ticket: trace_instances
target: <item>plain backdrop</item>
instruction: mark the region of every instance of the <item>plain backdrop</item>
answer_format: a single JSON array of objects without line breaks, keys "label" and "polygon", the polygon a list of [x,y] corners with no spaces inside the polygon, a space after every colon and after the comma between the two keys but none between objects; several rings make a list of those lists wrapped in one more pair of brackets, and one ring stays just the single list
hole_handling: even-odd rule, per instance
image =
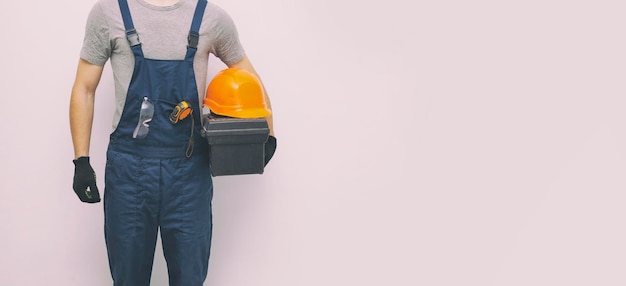
[{"label": "plain backdrop", "polygon": [[[625,4],[622,0],[431,1],[277,0],[216,0],[235,20],[243,45],[262,78],[273,102],[278,151],[263,175],[215,177],[213,246],[207,286],[419,285],[430,286],[541,286],[626,285],[626,179],[625,80],[626,75]],[[73,155],[68,119],[68,103],[88,12],[96,1],[7,1],[0,10],[0,105],[2,112],[0,154],[0,285],[111,285],[104,242],[102,204],[81,204],[72,191]],[[113,81],[108,63],[97,94],[91,154],[100,189],[104,190],[104,157],[113,110]],[[152,285],[167,285],[166,266],[160,250],[156,254]],[[225,66],[212,57],[209,77]]]}]

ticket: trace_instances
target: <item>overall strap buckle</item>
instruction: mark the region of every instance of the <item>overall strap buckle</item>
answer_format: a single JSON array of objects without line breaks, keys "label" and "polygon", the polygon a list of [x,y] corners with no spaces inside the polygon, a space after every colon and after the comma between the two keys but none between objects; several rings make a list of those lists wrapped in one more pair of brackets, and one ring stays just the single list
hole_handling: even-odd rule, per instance
[{"label": "overall strap buckle", "polygon": [[190,48],[197,49],[198,44],[199,40],[199,33],[196,31],[190,31],[189,35],[188,36],[188,46],[186,47]]},{"label": "overall strap buckle", "polygon": [[141,44],[139,37],[135,29],[133,27],[132,29],[126,30],[126,36],[129,43],[131,47],[133,47]]}]

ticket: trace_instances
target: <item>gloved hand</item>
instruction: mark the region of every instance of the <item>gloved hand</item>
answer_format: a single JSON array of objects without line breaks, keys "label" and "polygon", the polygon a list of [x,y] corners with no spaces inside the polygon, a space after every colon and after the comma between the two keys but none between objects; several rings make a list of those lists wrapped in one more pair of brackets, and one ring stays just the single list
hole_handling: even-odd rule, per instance
[{"label": "gloved hand", "polygon": [[100,195],[98,189],[96,185],[96,176],[94,171],[90,164],[88,156],[83,156],[73,161],[75,166],[75,170],[73,182],[73,187],[74,191],[82,202],[91,203],[95,203],[100,202]]},{"label": "gloved hand", "polygon": [[277,141],[275,137],[271,135],[268,138],[267,142],[266,142],[264,147],[265,149],[265,166],[266,166],[273,156],[275,152],[277,145]]}]

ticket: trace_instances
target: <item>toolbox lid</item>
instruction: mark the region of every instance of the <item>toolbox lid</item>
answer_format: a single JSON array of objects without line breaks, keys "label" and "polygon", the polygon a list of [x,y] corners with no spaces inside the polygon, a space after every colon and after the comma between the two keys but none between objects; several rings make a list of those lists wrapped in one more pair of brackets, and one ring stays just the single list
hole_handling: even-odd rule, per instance
[{"label": "toolbox lid", "polygon": [[267,122],[264,118],[244,119],[227,117],[211,114],[203,115],[203,129],[202,134],[208,141],[209,145],[222,144],[236,144],[261,143],[266,143],[269,133],[269,127]]}]

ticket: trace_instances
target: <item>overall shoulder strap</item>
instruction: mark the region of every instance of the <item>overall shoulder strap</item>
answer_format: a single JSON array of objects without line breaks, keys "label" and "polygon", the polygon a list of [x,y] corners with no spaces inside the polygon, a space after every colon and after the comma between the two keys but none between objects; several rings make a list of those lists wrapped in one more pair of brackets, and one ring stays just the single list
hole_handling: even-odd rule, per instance
[{"label": "overall shoulder strap", "polygon": [[207,0],[199,0],[196,7],[190,30],[188,37],[188,43],[187,58],[191,57],[192,60],[196,52],[199,40],[199,31],[207,4]]},{"label": "overall shoulder strap", "polygon": [[125,29],[125,33],[128,41],[135,56],[143,56],[141,49],[141,43],[138,35],[134,27],[134,26],[128,5],[127,0],[118,0],[119,5],[124,24]]}]

